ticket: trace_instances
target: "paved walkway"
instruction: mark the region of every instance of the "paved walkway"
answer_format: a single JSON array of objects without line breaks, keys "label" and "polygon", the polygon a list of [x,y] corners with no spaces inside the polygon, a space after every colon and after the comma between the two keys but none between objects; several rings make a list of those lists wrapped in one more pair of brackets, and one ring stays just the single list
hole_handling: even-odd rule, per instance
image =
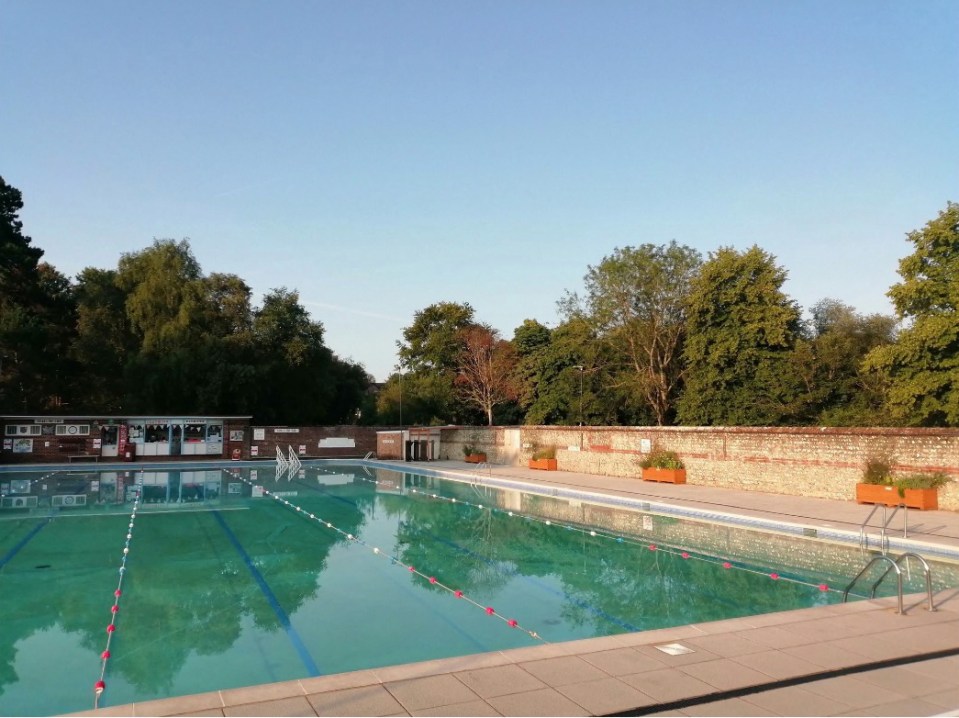
[{"label": "paved walkway", "polygon": [[[605,715],[773,716],[892,715],[904,716],[959,715],[959,586],[936,594],[936,612],[925,610],[925,596],[907,596],[904,616],[895,614],[895,599],[881,599],[433,661],[119,706],[77,715],[357,716],[426,715],[464,716]],[[486,467],[471,472],[478,478],[519,481],[620,495],[822,528],[857,532],[869,509],[852,503],[725,490],[689,485],[678,486],[563,472],[535,472],[517,467]],[[918,543],[959,549],[959,514],[948,512],[909,512],[909,538]],[[462,462],[434,462],[431,468],[470,474]],[[661,649],[679,646],[676,656]]]}]

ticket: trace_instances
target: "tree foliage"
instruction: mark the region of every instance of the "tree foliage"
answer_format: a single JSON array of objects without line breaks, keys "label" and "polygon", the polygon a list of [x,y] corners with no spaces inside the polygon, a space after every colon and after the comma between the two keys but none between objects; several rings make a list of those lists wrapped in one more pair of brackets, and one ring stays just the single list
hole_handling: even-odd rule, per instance
[{"label": "tree foliage", "polygon": [[399,365],[377,396],[362,365],[338,357],[325,345],[323,324],[310,316],[295,290],[273,289],[254,307],[251,289],[239,275],[202,272],[187,240],[155,239],[146,249],[121,255],[115,268],[86,268],[72,281],[41,260],[44,253],[23,233],[21,192],[0,178],[0,411],[10,414],[55,411],[142,414],[252,414],[256,422],[305,424],[346,422],[410,424],[482,423],[575,424],[882,425],[959,426],[959,205],[950,202],[938,217],[906,236],[914,251],[899,264],[900,281],[888,291],[899,316],[863,315],[837,299],[824,299],[810,308],[811,320],[802,323],[798,306],[781,291],[787,274],[764,250],[720,248],[704,264],[698,251],[675,243],[618,248],[586,272],[582,297],[570,292],[558,303],[563,321],[553,329],[531,318],[515,329],[511,342],[501,339],[493,327],[478,323],[469,303],[439,302],[416,312],[398,344]]},{"label": "tree foliage", "polygon": [[600,340],[606,342],[623,365],[613,380],[621,387],[636,393],[649,408],[657,425],[673,421],[676,400],[683,372],[681,354],[685,328],[685,310],[690,284],[701,263],[701,255],[695,250],[673,242],[660,246],[650,244],[617,249],[597,266],[589,268],[585,278],[585,297],[570,295],[559,305],[567,317],[579,316],[587,320]]},{"label": "tree foliage", "polygon": [[415,313],[413,322],[403,330],[404,341],[397,343],[402,366],[414,372],[428,371],[447,372],[455,372],[461,349],[460,332],[474,324],[474,309],[467,303],[439,302]]},{"label": "tree foliage", "polygon": [[795,398],[784,414],[783,423],[812,424],[831,426],[881,425],[887,422],[882,407],[884,396],[883,386],[863,369],[863,359],[873,348],[892,343],[895,338],[896,321],[894,317],[879,314],[861,315],[848,305],[833,299],[823,299],[811,308],[812,318],[804,335],[798,339],[783,381],[795,384]]},{"label": "tree foliage", "polygon": [[494,408],[516,398],[517,392],[514,377],[516,354],[512,344],[501,339],[496,331],[487,325],[475,325],[463,329],[460,334],[461,348],[458,359],[458,370],[455,382],[458,393],[463,401],[476,407],[486,416],[488,426],[493,424],[493,414]]},{"label": "tree foliage", "polygon": [[894,422],[919,426],[959,426],[959,204],[949,202],[945,210],[919,230],[912,231],[906,237],[915,250],[900,261],[898,270],[902,280],[891,288],[888,294],[905,326],[900,332],[895,343],[878,347],[868,355],[865,367],[887,387],[886,408]]},{"label": "tree foliage", "polygon": [[23,206],[21,192],[0,178],[0,411],[15,412],[57,409],[63,404],[78,371],[69,354],[69,346],[75,330],[75,306],[68,280],[53,267],[40,261],[44,251],[32,245],[32,239],[22,233],[22,223],[18,216]]},{"label": "tree foliage", "polygon": [[755,246],[743,252],[724,247],[711,254],[693,283],[687,306],[687,333],[684,357],[687,365],[686,386],[679,403],[679,418],[686,425],[770,425],[778,423],[786,414],[795,394],[795,387],[784,381],[789,358],[800,330],[800,310],[781,290],[786,277],[785,270],[776,265],[774,257]]}]

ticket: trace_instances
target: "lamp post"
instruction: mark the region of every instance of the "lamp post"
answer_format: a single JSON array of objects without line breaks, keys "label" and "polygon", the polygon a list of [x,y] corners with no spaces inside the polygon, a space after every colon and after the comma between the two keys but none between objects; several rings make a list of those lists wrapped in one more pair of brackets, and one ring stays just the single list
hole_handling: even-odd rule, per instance
[{"label": "lamp post", "polygon": [[396,368],[398,373],[399,383],[399,423],[401,427],[403,426],[402,413],[403,391],[403,381],[402,366],[397,364]]},{"label": "lamp post", "polygon": [[582,365],[576,365],[570,368],[577,369],[580,371],[580,400],[579,404],[580,414],[579,425],[582,426],[583,424],[583,378],[585,367]]}]

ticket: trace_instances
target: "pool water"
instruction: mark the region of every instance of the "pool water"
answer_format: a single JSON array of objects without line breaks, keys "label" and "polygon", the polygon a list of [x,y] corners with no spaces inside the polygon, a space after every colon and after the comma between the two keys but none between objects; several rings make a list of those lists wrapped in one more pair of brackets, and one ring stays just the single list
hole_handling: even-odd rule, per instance
[{"label": "pool water", "polygon": [[[4,493],[38,497],[35,506],[0,511],[0,594],[5,597],[0,633],[0,714],[43,715],[92,709],[137,484],[141,488],[100,707],[331,673],[835,603],[842,594],[820,588],[824,582],[841,589],[864,562],[861,555],[819,543],[752,535],[745,531],[482,487],[417,474],[345,464],[318,463],[279,477],[272,468],[111,472],[67,471],[3,475]],[[806,561],[812,546],[840,559]],[[936,580],[959,585],[948,571]],[[923,589],[917,576],[911,590]]]}]

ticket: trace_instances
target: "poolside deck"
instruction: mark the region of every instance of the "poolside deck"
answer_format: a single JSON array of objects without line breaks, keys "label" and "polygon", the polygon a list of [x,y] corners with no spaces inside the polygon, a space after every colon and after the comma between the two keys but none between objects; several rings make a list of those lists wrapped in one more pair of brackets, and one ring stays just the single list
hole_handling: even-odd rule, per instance
[{"label": "poolside deck", "polygon": [[[669,715],[716,716],[959,715],[959,587],[935,595],[937,612],[926,611],[924,596],[907,596],[904,615],[895,614],[895,599],[866,601],[419,663],[110,707],[74,715],[359,716],[506,716]],[[563,472],[545,472],[502,466],[471,468],[462,462],[431,462],[428,468],[624,496],[825,529],[857,531],[870,508],[847,502],[658,483]],[[909,540],[959,550],[959,513],[909,512]],[[692,652],[670,655],[656,647],[677,643]]]}]

